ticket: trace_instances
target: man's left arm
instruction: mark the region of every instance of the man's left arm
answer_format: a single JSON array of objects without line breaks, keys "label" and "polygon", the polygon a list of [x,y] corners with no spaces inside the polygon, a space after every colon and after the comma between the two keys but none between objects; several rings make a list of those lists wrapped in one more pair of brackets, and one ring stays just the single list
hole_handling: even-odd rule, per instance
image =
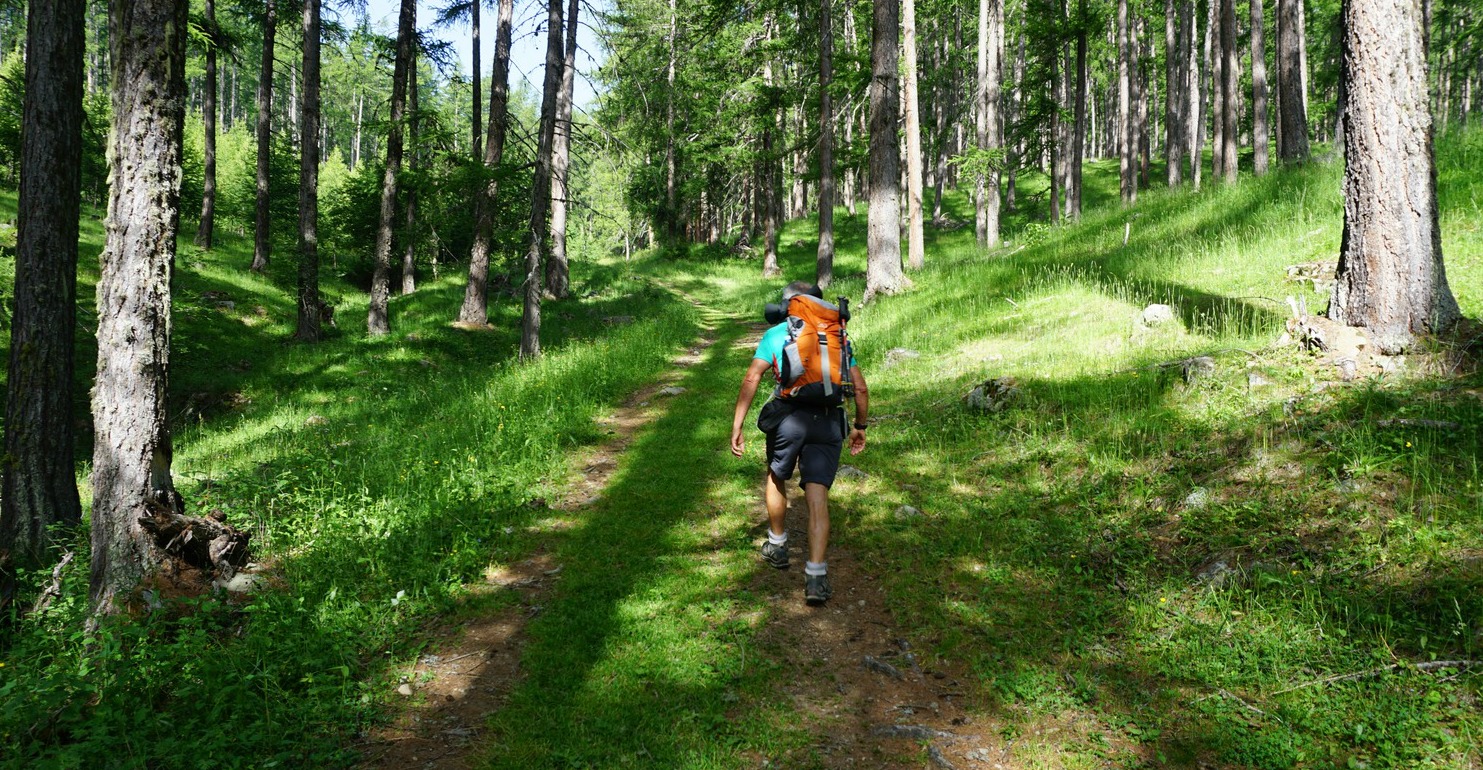
[{"label": "man's left arm", "polygon": [[858,454],[864,449],[866,441],[865,431],[863,426],[867,425],[869,410],[868,384],[858,366],[851,366],[850,371],[851,381],[854,387],[855,415],[855,423],[850,432],[848,439],[848,444],[852,455]]}]

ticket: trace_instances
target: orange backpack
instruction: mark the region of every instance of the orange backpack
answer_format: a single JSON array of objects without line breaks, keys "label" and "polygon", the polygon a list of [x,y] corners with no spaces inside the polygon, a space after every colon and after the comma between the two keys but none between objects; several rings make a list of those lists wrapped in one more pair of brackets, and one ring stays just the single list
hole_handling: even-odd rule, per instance
[{"label": "orange backpack", "polygon": [[849,343],[844,324],[849,312],[814,296],[803,294],[790,298],[787,308],[787,338],[778,367],[778,397],[792,403],[825,406],[839,406],[852,389],[848,369],[851,358]]}]

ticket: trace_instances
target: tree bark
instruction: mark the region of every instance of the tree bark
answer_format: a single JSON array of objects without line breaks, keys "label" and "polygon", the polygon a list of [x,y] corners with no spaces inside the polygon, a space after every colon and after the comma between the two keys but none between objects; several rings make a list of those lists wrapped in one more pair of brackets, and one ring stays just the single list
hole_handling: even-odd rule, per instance
[{"label": "tree bark", "polygon": [[20,179],[13,314],[11,319],[9,372],[6,388],[3,489],[0,493],[0,555],[0,572],[5,573],[0,590],[0,608],[7,602],[13,568],[39,568],[47,562],[52,524],[75,526],[81,522],[81,509],[75,474],[72,402],[82,147],[85,0],[60,0],[33,4],[28,15]]},{"label": "tree bark", "polygon": [[475,200],[475,225],[470,257],[469,275],[464,298],[458,317],[458,323],[477,326],[487,325],[487,281],[494,212],[498,183],[494,174],[501,162],[507,124],[508,80],[513,8],[513,0],[499,0],[495,58],[491,80],[487,137],[484,147],[482,174]]},{"label": "tree bark", "polygon": [[1076,23],[1075,60],[1074,122],[1071,139],[1069,190],[1067,205],[1068,213],[1073,220],[1079,220],[1082,212],[1082,175],[1085,152],[1085,138],[1087,127],[1087,94],[1089,78],[1087,52],[1087,17],[1086,0],[1078,0]]},{"label": "tree bark", "polygon": [[1136,199],[1136,185],[1133,162],[1134,143],[1132,139],[1131,108],[1130,58],[1132,53],[1129,38],[1130,33],[1128,0],[1118,0],[1116,12],[1116,34],[1118,93],[1117,120],[1117,132],[1119,152],[1120,195],[1124,205],[1132,204]]},{"label": "tree bark", "polygon": [[665,212],[665,227],[667,243],[673,245],[676,240],[679,215],[677,204],[675,113],[675,86],[677,63],[676,43],[677,33],[677,11],[676,0],[669,0],[669,19],[667,85],[666,93]]},{"label": "tree bark", "polygon": [[1134,150],[1135,180],[1134,199],[1136,200],[1137,187],[1147,184],[1150,158],[1149,103],[1149,63],[1152,57],[1151,46],[1146,31],[1146,18],[1140,13],[1135,16],[1132,26],[1133,37],[1129,44],[1134,56],[1133,86],[1134,92]]},{"label": "tree bark", "polygon": [[[853,159],[856,103],[853,94],[846,96],[844,107],[842,112],[845,135],[844,144],[851,154],[851,159],[846,165],[844,171],[844,188],[843,192],[844,204],[851,218],[855,217],[857,213],[858,176],[857,165]],[[859,46],[857,30],[854,18],[854,8],[846,4],[843,16],[844,29],[851,61],[854,62]]]},{"label": "tree bark", "polygon": [[1188,133],[1190,173],[1192,186],[1198,191],[1202,180],[1205,115],[1204,108],[1204,96],[1207,91],[1201,66],[1200,41],[1196,0],[1184,0],[1184,11],[1187,21],[1187,51],[1189,59],[1186,109],[1188,120]]},{"label": "tree bark", "polygon": [[[994,129],[998,120],[1000,73],[997,47],[994,43],[1002,24],[1003,0],[979,0],[975,136],[978,149],[983,152],[991,152],[997,149],[997,133]],[[990,167],[975,176],[976,237],[980,247],[991,248],[999,243],[1000,196],[997,169]]]},{"label": "tree bark", "polygon": [[[416,289],[416,268],[415,261],[417,240],[416,233],[416,217],[418,198],[416,187],[409,187],[406,196],[406,202],[401,292],[404,296],[414,293]],[[415,180],[419,155],[418,146],[420,114],[419,110],[418,71],[417,65],[418,51],[414,44],[410,65],[408,85],[410,114],[408,125],[409,138],[412,150],[408,158],[408,166]]]},{"label": "tree bark", "polygon": [[481,13],[483,0],[469,0],[470,8],[472,70],[471,87],[471,138],[472,156],[475,161],[483,161],[483,150],[481,132],[483,128],[482,107]]},{"label": "tree bark", "polygon": [[318,182],[320,117],[321,25],[320,0],[304,0],[302,15],[303,42],[302,61],[303,80],[300,133],[299,243],[300,257],[298,272],[298,305],[296,339],[309,342],[318,341],[322,335],[322,310],[318,284],[319,261],[317,252]]},{"label": "tree bark", "polygon": [[[819,241],[816,258],[816,284],[822,289],[829,288],[833,278],[834,243],[833,220],[835,197],[833,146],[833,106],[830,91],[832,80],[832,12],[830,0],[820,0],[819,33],[820,37],[820,125],[819,160],[820,172],[819,195]],[[847,4],[845,12],[852,12]]]},{"label": "tree bark", "polygon": [[564,68],[563,41],[563,12],[561,0],[548,0],[548,26],[546,64],[540,120],[540,129],[532,194],[531,213],[528,228],[528,245],[526,254],[520,359],[529,361],[541,356],[540,341],[541,264],[547,236],[547,213],[551,190],[551,159],[556,117],[556,103]]},{"label": "tree bark", "polygon": [[1337,279],[1328,315],[1337,322],[1368,329],[1368,339],[1381,352],[1393,355],[1409,348],[1417,335],[1434,334],[1450,328],[1461,315],[1448,285],[1442,256],[1425,52],[1422,0],[1346,0],[1342,8],[1343,76],[1348,87],[1344,119],[1344,226]]},{"label": "tree bark", "polygon": [[1210,74],[1209,93],[1211,124],[1212,178],[1223,177],[1225,144],[1224,139],[1224,115],[1225,103],[1224,85],[1223,26],[1221,10],[1224,0],[1208,0],[1207,39],[1207,52],[1206,69]]},{"label": "tree bark", "polygon": [[1284,164],[1305,162],[1309,155],[1309,145],[1302,73],[1301,46],[1301,0],[1277,0],[1277,82],[1279,109],[1278,154]]},{"label": "tree bark", "polygon": [[1222,174],[1224,182],[1233,183],[1237,180],[1238,166],[1238,122],[1239,114],[1237,106],[1240,70],[1238,56],[1234,0],[1220,0],[1221,16],[1222,86],[1222,109],[1223,129]]},{"label": "tree bark", "polygon": [[170,296],[179,220],[187,3],[183,0],[137,0],[113,3],[110,12],[110,34],[113,125],[110,140],[111,182],[104,248],[97,287],[98,327],[97,374],[93,393],[94,439],[90,599],[95,610],[106,614],[124,609],[127,594],[164,562],[165,554],[141,523],[158,511],[180,515],[183,505],[171,478],[172,447],[166,407],[171,328]]},{"label": "tree bark", "polygon": [[213,246],[214,225],[214,209],[217,183],[216,164],[218,84],[217,57],[218,40],[215,11],[215,0],[205,0],[204,11],[208,39],[206,45],[202,112],[204,126],[203,149],[203,193],[202,208],[194,244],[209,251]]},{"label": "tree bark", "polygon": [[573,124],[572,120],[579,0],[570,0],[566,23],[564,58],[562,78],[557,96],[555,133],[553,137],[552,161],[551,250],[546,266],[546,296],[557,299],[565,299],[571,290],[567,246],[570,152]]},{"label": "tree bark", "polygon": [[1166,185],[1171,188],[1180,186],[1182,182],[1183,144],[1181,132],[1185,122],[1181,113],[1182,102],[1179,84],[1184,79],[1185,67],[1182,46],[1184,38],[1181,24],[1183,17],[1176,9],[1175,0],[1165,0],[1165,49],[1166,71],[1165,106],[1165,129]]},{"label": "tree bark", "polygon": [[867,264],[866,287],[863,301],[868,302],[877,295],[898,293],[909,285],[902,270],[900,245],[899,164],[897,140],[898,95],[897,91],[898,51],[900,28],[898,21],[898,0],[878,0],[873,6],[872,43],[872,76],[870,92],[869,204],[867,230]]},{"label": "tree bark", "polygon": [[257,148],[255,211],[254,255],[250,269],[259,272],[265,269],[271,257],[270,199],[271,119],[273,96],[274,53],[277,23],[276,0],[266,0],[263,34],[263,51],[261,61],[257,99],[256,134]]},{"label": "tree bark", "polygon": [[393,224],[404,145],[403,130],[408,74],[412,57],[413,38],[415,34],[415,0],[402,0],[399,16],[397,41],[387,138],[386,166],[383,174],[378,231],[375,249],[375,259],[367,321],[368,334],[375,337],[390,332],[388,314],[390,257],[393,239]]},{"label": "tree bark", "polygon": [[1253,119],[1253,168],[1256,175],[1266,174],[1268,168],[1268,115],[1265,50],[1263,30],[1264,22],[1262,0],[1250,0],[1250,40],[1253,89],[1252,113]]},{"label": "tree bark", "polygon": [[920,269],[925,265],[923,209],[922,199],[923,179],[919,107],[918,100],[918,66],[916,41],[915,0],[902,0],[905,66],[904,68],[905,130],[907,169],[908,237],[908,268]]},{"label": "tree bark", "polygon": [[[762,213],[764,221],[764,258],[761,277],[769,278],[781,275],[781,269],[778,263],[778,246],[781,206],[778,175],[781,159],[775,156],[775,135],[781,128],[781,107],[775,105],[768,108],[773,112],[762,132],[761,171],[758,176],[758,185],[762,203]],[[774,82],[773,64],[770,55],[763,62],[763,81],[770,99],[776,98],[772,89]],[[774,18],[769,16],[764,23],[766,39],[771,43],[775,22]]]}]

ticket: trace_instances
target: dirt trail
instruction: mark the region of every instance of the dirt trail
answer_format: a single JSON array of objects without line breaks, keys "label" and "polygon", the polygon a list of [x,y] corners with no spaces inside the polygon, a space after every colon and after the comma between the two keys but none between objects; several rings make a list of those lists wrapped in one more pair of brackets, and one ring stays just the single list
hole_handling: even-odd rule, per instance
[{"label": "dirt trail", "polygon": [[[797,487],[790,487],[789,532],[793,568],[779,571],[760,564],[751,590],[769,597],[773,617],[758,641],[784,665],[779,687],[793,700],[802,723],[817,737],[812,749],[826,768],[1009,768],[1008,746],[1000,748],[989,725],[974,725],[959,705],[966,694],[955,665],[921,660],[911,641],[911,633],[896,626],[875,575],[847,549],[832,545],[828,558],[836,595],[827,605],[815,609],[804,604],[802,563],[807,543],[807,511]],[[487,576],[482,594],[514,591],[516,600],[501,609],[436,629],[428,649],[405,679],[406,706],[389,725],[371,735],[365,768],[452,770],[476,766],[487,717],[499,709],[521,679],[520,664],[526,621],[538,614],[548,588],[560,578],[560,566],[543,552],[513,567]],[[551,505],[553,528],[571,523],[581,510],[599,501],[633,439],[662,412],[661,392],[681,379],[686,368],[698,364],[717,336],[710,328],[662,379],[639,391],[602,423],[612,438],[578,457],[579,476]],[[754,542],[759,548],[766,531],[759,484]],[[754,346],[765,327],[759,324],[737,347]],[[775,758],[759,757],[764,766],[778,766]],[[859,482],[842,477],[836,487]]]}]

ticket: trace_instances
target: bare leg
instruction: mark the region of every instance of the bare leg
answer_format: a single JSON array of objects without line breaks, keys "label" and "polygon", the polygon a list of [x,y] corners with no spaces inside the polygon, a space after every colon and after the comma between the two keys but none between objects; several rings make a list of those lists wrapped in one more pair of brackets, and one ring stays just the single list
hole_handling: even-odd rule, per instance
[{"label": "bare leg", "polygon": [[769,520],[769,527],[772,534],[781,535],[786,533],[784,520],[787,504],[785,481],[774,474],[769,469],[764,484],[764,494],[765,504]]},{"label": "bare leg", "polygon": [[809,511],[809,561],[817,563],[825,563],[830,527],[828,500],[829,488],[823,484],[809,483],[804,486],[805,496]]}]

